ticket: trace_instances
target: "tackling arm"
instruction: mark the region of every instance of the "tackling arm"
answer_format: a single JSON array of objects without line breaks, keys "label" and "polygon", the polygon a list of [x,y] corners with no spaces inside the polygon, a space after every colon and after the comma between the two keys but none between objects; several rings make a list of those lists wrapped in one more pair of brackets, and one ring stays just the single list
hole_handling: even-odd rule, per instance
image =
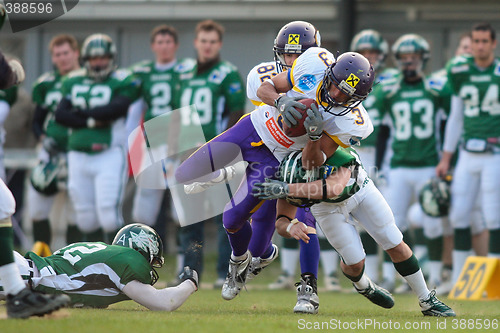
[{"label": "tackling arm", "polygon": [[257,94],[261,101],[271,106],[275,106],[275,102],[281,94],[279,93],[285,93],[292,89],[292,87],[288,81],[287,72],[282,72],[271,79],[271,83],[265,80],[258,89]]},{"label": "tackling arm", "polygon": [[338,147],[338,145],[333,139],[326,135],[323,135],[319,140],[315,141],[309,140],[307,144],[303,151],[302,158],[302,164],[306,170],[310,170],[316,167],[320,166],[325,162],[327,158],[333,155]]},{"label": "tackling arm", "polygon": [[157,289],[150,285],[142,283],[136,280],[134,280],[126,284],[123,291],[129,298],[153,311],[173,311],[180,307],[187,299],[192,294],[197,290],[195,283],[190,280],[187,280],[175,287],[161,289]]}]

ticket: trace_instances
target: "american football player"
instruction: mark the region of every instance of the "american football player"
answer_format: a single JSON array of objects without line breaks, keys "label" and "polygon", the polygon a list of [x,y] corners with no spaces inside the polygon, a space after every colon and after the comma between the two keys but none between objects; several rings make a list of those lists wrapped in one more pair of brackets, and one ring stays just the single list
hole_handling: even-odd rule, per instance
[{"label": "american football player", "polygon": [[75,307],[82,307],[105,308],[111,304],[130,299],[154,311],[173,311],[182,305],[191,294],[198,290],[198,277],[196,272],[188,267],[184,268],[180,277],[182,283],[174,288],[157,289],[153,287],[159,277],[155,269],[162,267],[164,261],[161,239],[154,229],[143,224],[129,224],[118,231],[111,245],[100,242],[88,242],[71,244],[56,251],[50,257],[40,257],[29,251],[24,258],[16,252],[16,263],[29,285],[36,291],[41,291],[51,294],[58,294],[63,293],[71,298],[70,304]]},{"label": "american football player", "polygon": [[4,123],[8,116],[12,105],[16,102],[17,98],[17,93],[18,89],[16,85],[11,87],[0,91],[0,157],[1,155],[0,162],[0,178],[5,181],[6,179],[5,168],[3,158],[4,154],[3,149],[5,138],[5,134]]},{"label": "american football player", "polygon": [[352,222],[347,219],[351,216],[365,229],[390,256],[396,269],[408,283],[418,298],[422,313],[427,316],[455,316],[455,311],[437,299],[435,291],[429,292],[417,259],[403,239],[403,235],[396,225],[391,209],[364,169],[358,156],[353,148],[339,148],[321,167],[310,170],[303,167],[302,151],[292,153],[282,161],[278,180],[267,179],[264,183],[254,183],[253,194],[261,199],[278,199],[278,217],[276,223],[278,233],[283,236],[307,240],[304,224],[292,218],[296,209],[295,205],[304,202],[312,203],[312,211],[322,229],[334,248],[338,251],[342,258],[341,267],[345,276],[351,280],[357,292],[369,299],[373,303],[385,308],[393,308],[394,300],[389,292],[373,283],[364,271],[364,259],[365,255],[358,232]]},{"label": "american football player", "polygon": [[437,176],[444,176],[447,172],[461,136],[463,141],[454,175],[454,179],[451,190],[452,194],[452,204],[449,218],[454,230],[454,242],[452,283],[456,282],[471,249],[471,215],[479,192],[482,196],[481,207],[483,216],[490,234],[489,256],[500,257],[500,212],[497,207],[500,197],[500,190],[497,185],[500,181],[500,171],[494,165],[500,161],[500,145],[498,140],[500,120],[498,101],[500,97],[498,87],[500,82],[498,74],[499,70],[498,60],[494,51],[497,45],[495,30],[487,23],[478,23],[472,29],[471,55],[461,57],[450,64],[447,70],[448,79],[453,91],[450,116],[446,125],[443,154],[436,170]]},{"label": "american football player", "polygon": [[[192,151],[207,141],[212,139],[237,122],[244,112],[245,104],[245,86],[237,67],[226,60],[222,60],[220,55],[223,44],[224,27],[216,21],[206,20],[198,23],[195,29],[194,47],[197,55],[196,61],[191,61],[191,66],[185,66],[180,72],[180,86],[175,103],[176,107],[188,111],[182,114],[182,125],[178,137],[177,151],[183,153],[182,158],[187,158]],[[186,195],[181,185],[171,191],[178,215],[182,213],[187,221],[209,221],[217,224],[217,235],[218,257],[216,266],[217,276],[214,287],[219,288],[225,279],[227,271],[227,264],[231,250],[223,225],[221,212],[212,219],[207,219],[207,210],[191,208],[209,206],[212,210],[215,205],[211,203],[204,205],[209,200],[205,192],[194,197]],[[184,265],[188,265],[199,272],[200,278],[203,271],[203,252],[200,248],[204,241],[204,222],[198,222],[181,227],[179,237],[182,250],[184,254]],[[192,128],[199,130],[200,124],[204,138],[200,141],[193,143]],[[228,169],[232,176],[235,172],[231,165]]]},{"label": "american football player", "polygon": [[[415,200],[420,189],[429,178],[434,174],[438,159],[436,123],[438,112],[443,106],[443,85],[431,85],[423,73],[423,69],[430,54],[430,49],[426,40],[417,34],[406,34],[397,39],[393,46],[393,54],[401,75],[383,82],[374,91],[376,109],[388,113],[392,122],[392,154],[389,173],[388,202],[394,214],[397,226],[405,235],[405,239],[410,239],[409,232],[408,211],[414,196]],[[424,234],[428,241],[430,284],[435,285],[440,284],[442,238],[443,232],[441,219],[426,216],[421,222],[424,229]],[[389,257],[385,256],[383,271],[384,286],[393,291],[395,280],[394,269]]]},{"label": "american football player", "polygon": [[[15,211],[15,201],[13,195],[5,184],[0,178],[0,284],[2,284],[3,292],[6,296],[7,318],[27,318],[31,316],[40,316],[54,311],[68,304],[70,298],[65,295],[46,295],[35,292],[26,286],[21,277],[20,271],[15,262],[13,251],[14,246],[13,241],[13,230],[11,217]],[[19,62],[15,62],[15,68],[6,61],[2,53],[0,51],[0,89],[6,89],[24,80],[24,71]],[[0,3],[0,30],[3,25],[6,15],[5,7]]]},{"label": "american football player", "polygon": [[115,64],[116,48],[111,38],[103,34],[93,34],[86,38],[82,47],[82,56],[85,68],[71,73],[63,82],[61,88],[62,98],[56,109],[56,122],[71,128],[71,133],[68,139],[68,189],[76,214],[76,222],[80,230],[87,234],[88,240],[103,240],[98,234],[101,227],[108,242],[124,222],[120,210],[126,176],[127,163],[124,148],[126,138],[125,119],[129,105],[138,97],[138,81],[130,71],[117,69]]},{"label": "american football player", "polygon": [[[259,87],[257,94],[262,101],[273,105],[262,105],[253,112],[243,117],[231,128],[204,145],[183,162],[176,171],[175,176],[179,183],[189,184],[196,180],[212,184],[226,181],[227,166],[240,152],[245,161],[249,163],[246,169],[246,181],[242,184],[224,210],[223,222],[228,234],[232,249],[228,275],[222,289],[222,298],[230,300],[238,295],[246,280],[246,276],[251,259],[251,254],[248,248],[252,233],[252,229],[248,221],[252,211],[261,201],[250,194],[253,183],[274,177],[279,165],[279,161],[287,155],[290,150],[314,148],[313,153],[320,154],[321,166],[325,157],[319,148],[318,143],[325,141],[326,158],[333,153],[339,144],[346,146],[356,144],[374,130],[369,118],[363,107],[359,104],[371,90],[374,77],[373,70],[366,58],[356,53],[343,53],[336,61],[331,53],[323,48],[311,47],[295,60],[291,70],[279,74]],[[289,92],[292,88],[297,99],[310,97],[317,100],[320,107],[313,106],[304,124],[308,133],[299,137],[289,138],[284,132],[281,125],[285,120],[289,125],[298,123],[293,114],[296,106],[306,109],[303,104],[296,102],[293,97],[278,94]],[[274,92],[259,93],[265,85]],[[227,143],[233,144],[235,149],[227,149]],[[271,238],[272,234],[261,236]],[[323,132],[328,133],[321,139]]]},{"label": "american football player", "polygon": [[[294,308],[294,312],[305,313],[314,313],[318,312],[319,300],[317,293],[317,278],[318,264],[321,257],[325,275],[325,285],[328,290],[341,290],[338,281],[334,275],[338,260],[338,255],[321,233],[316,230],[314,219],[308,208],[299,208],[296,218],[308,224],[310,236],[309,242],[300,242],[290,239],[284,239],[281,251],[281,263],[282,273],[275,282],[270,285],[270,289],[293,288],[296,263],[299,258],[299,244],[300,246],[301,280],[297,290],[297,302]],[[310,47],[319,47],[321,42],[320,33],[312,24],[302,21],[293,21],[283,26],[279,31],[274,41],[274,62],[268,62],[260,63],[251,70],[247,77],[247,96],[255,106],[262,103],[256,93],[262,82],[275,76],[279,73],[290,69],[294,61]],[[249,269],[249,277],[253,277],[254,271],[258,271],[267,266],[277,257],[277,251],[272,251],[270,240],[260,235],[271,233],[265,229],[273,230],[276,204],[266,202],[257,212],[252,215],[252,237],[249,245],[249,249],[253,256],[251,265]],[[291,44],[295,37],[298,44]],[[308,283],[311,288],[305,288]],[[266,252],[271,254],[266,257]]]},{"label": "american football player", "polygon": [[[60,124],[55,121],[55,110],[62,96],[61,89],[63,77],[72,71],[79,69],[79,49],[78,44],[74,36],[66,34],[54,36],[49,43],[49,49],[53,65],[55,69],[40,76],[33,86],[32,97],[36,107],[33,119],[33,131],[36,137],[42,144],[38,155],[39,163],[36,170],[44,170],[48,167],[55,172],[54,176],[55,180],[47,183],[46,172],[39,173],[32,172],[31,182],[33,186],[28,188],[29,207],[28,212],[33,225],[33,235],[35,243],[31,250],[41,256],[47,256],[51,254],[50,248],[51,238],[51,225],[49,217],[57,193],[61,190],[66,193],[65,208],[66,214],[65,219],[68,223],[66,240],[68,244],[81,240],[81,235],[75,224],[75,216],[71,201],[64,188],[59,188],[57,179],[62,171],[67,170],[65,165],[69,128]],[[51,163],[52,159],[57,159],[65,164],[59,168],[59,163]]]}]

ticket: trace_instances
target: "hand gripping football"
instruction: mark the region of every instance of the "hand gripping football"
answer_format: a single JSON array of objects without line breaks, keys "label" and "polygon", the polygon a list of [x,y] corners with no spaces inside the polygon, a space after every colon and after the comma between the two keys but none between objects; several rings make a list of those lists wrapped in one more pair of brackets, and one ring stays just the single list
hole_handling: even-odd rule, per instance
[{"label": "hand gripping football", "polygon": [[297,124],[291,127],[288,127],[284,121],[283,123],[283,129],[285,133],[288,137],[296,137],[304,135],[307,133],[305,128],[303,124],[307,116],[307,111],[313,103],[317,105],[316,101],[313,99],[302,99],[297,102],[304,104],[306,107],[306,109],[302,110],[298,108],[295,109],[300,112],[302,114],[302,118],[297,120]]}]

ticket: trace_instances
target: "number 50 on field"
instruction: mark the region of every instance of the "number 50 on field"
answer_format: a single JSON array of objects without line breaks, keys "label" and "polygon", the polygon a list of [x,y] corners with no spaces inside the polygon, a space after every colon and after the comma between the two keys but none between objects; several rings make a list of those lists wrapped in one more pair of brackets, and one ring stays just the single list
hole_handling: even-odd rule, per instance
[{"label": "number 50 on field", "polygon": [[467,259],[458,280],[451,291],[448,297],[452,299],[461,299],[478,300],[482,299],[485,291],[488,299],[500,298],[500,284],[497,282],[500,281],[500,259],[483,257],[476,257],[472,256]]}]

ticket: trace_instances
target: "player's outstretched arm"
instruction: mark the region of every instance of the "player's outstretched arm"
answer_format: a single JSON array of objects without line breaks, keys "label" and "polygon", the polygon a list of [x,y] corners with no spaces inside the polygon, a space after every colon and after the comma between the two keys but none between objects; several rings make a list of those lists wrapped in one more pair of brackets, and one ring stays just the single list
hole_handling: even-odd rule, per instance
[{"label": "player's outstretched arm", "polygon": [[175,287],[161,289],[157,289],[150,285],[142,283],[136,280],[132,281],[125,285],[123,291],[129,298],[153,311],[173,311],[180,307],[187,299],[192,294],[197,290],[196,284],[192,281],[188,279]]}]

